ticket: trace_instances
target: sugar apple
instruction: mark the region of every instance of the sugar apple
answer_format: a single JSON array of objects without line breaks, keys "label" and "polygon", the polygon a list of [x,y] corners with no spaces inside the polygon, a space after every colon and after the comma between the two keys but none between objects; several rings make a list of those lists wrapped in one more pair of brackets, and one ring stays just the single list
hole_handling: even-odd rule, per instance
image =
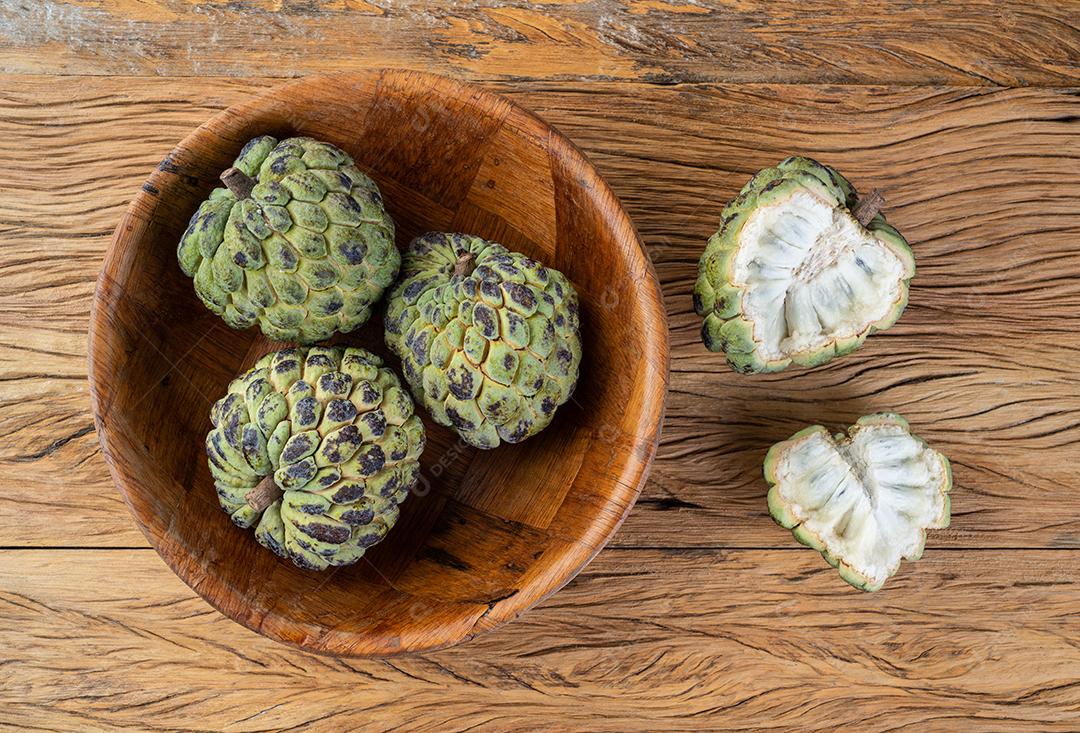
[{"label": "sugar apple", "polygon": [[772,516],[801,542],[821,552],[849,584],[866,591],[878,590],[898,568],[902,557],[914,561],[922,556],[927,528],[946,528],[950,521],[951,468],[948,459],[911,433],[907,421],[898,415],[885,413],[862,417],[844,434],[833,436],[821,425],[810,426],[770,449],[763,468],[769,486],[768,503]]},{"label": "sugar apple", "polygon": [[258,323],[266,336],[275,340],[309,344],[358,327],[370,317],[371,308],[397,276],[401,258],[394,244],[394,224],[384,207],[377,185],[356,167],[351,157],[333,145],[302,136],[281,141],[265,135],[249,141],[229,169],[221,176],[227,187],[215,189],[194,214],[178,245],[178,259],[183,272],[194,279],[196,293],[206,306],[233,328],[243,329]]},{"label": "sugar apple", "polygon": [[414,239],[404,254],[402,278],[391,294],[385,320],[386,343],[402,360],[404,374],[417,400],[425,405],[437,423],[453,428],[469,444],[479,448],[495,448],[501,441],[516,443],[538,433],[550,423],[557,408],[568,400],[576,386],[581,356],[577,292],[563,274],[494,242],[466,234],[430,233]]},{"label": "sugar apple", "polygon": [[425,431],[408,394],[395,375],[378,357],[360,348],[316,347],[283,349],[263,356],[253,368],[231,382],[226,395],[211,408],[212,429],[207,436],[206,449],[220,504],[237,525],[246,528],[256,525],[257,542],[302,568],[317,570],[356,563],[368,548],[383,539],[398,518],[400,504],[420,478],[419,458],[425,443]]},{"label": "sugar apple", "polygon": [[696,312],[705,318],[700,334],[708,350],[725,352],[730,367],[743,373],[781,370],[792,364],[816,366],[856,349],[872,331],[887,329],[898,319],[908,300],[908,287],[915,270],[913,255],[905,239],[877,211],[882,202],[877,191],[861,200],[849,182],[833,169],[808,158],[792,157],[755,175],[723,211],[721,229],[710,238],[700,262],[693,300]]}]

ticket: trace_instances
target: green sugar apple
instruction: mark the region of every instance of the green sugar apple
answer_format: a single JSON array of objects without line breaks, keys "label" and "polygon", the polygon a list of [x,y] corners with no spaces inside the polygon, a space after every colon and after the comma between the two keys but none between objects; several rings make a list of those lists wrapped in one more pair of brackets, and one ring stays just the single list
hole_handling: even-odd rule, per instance
[{"label": "green sugar apple", "polygon": [[453,428],[469,444],[479,448],[494,448],[502,442],[517,443],[539,432],[551,422],[557,408],[571,397],[578,377],[582,351],[577,293],[564,274],[491,241],[465,234],[430,233],[414,239],[403,256],[402,278],[391,294],[385,320],[387,346],[402,359],[404,375],[418,401],[427,407],[436,423]]},{"label": "green sugar apple", "polygon": [[319,570],[358,562],[367,548],[382,540],[398,519],[400,504],[420,478],[419,457],[425,445],[425,431],[408,394],[395,374],[376,356],[360,348],[316,347],[283,349],[263,356],[252,369],[232,381],[225,396],[214,404],[206,444],[209,465],[221,506],[241,528],[254,526],[257,542],[302,568]]},{"label": "green sugar apple", "polygon": [[265,135],[249,141],[222,178],[227,187],[215,189],[194,214],[177,248],[181,270],[194,280],[195,291],[204,304],[233,328],[244,329],[258,323],[264,335],[274,340],[310,344],[356,328],[369,318],[371,309],[397,275],[401,259],[394,243],[394,223],[386,212],[377,185],[356,167],[351,157],[333,145],[302,136],[281,141]]}]

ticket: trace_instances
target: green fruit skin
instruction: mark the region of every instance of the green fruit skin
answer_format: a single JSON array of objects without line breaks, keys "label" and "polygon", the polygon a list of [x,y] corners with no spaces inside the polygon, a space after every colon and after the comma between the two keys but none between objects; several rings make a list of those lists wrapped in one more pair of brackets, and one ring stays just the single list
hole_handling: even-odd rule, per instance
[{"label": "green fruit skin", "polygon": [[268,339],[309,344],[356,329],[370,317],[372,308],[396,277],[401,259],[394,243],[394,223],[385,209],[377,185],[338,147],[308,138],[291,138],[279,141],[268,135],[249,140],[233,164],[257,182],[249,198],[240,202],[228,188],[216,188],[194,214],[176,249],[181,270],[193,279],[197,297],[232,328],[245,329],[257,324]]},{"label": "green fruit skin", "polygon": [[[304,569],[319,570],[355,563],[394,526],[399,514],[398,507],[420,479],[419,457],[425,445],[425,429],[398,377],[379,358],[364,349],[338,347],[287,348],[264,355],[251,370],[231,381],[226,395],[214,404],[206,443],[209,465],[220,505],[239,527],[254,527],[257,542]],[[271,473],[283,495],[260,512],[247,503],[247,495]]]},{"label": "green fruit skin", "polygon": [[701,330],[701,340],[710,351],[725,353],[728,365],[734,370],[743,373],[776,372],[793,365],[815,367],[851,352],[861,346],[867,335],[889,328],[898,320],[908,302],[909,283],[915,272],[914,258],[909,245],[896,229],[887,224],[882,214],[877,214],[867,228],[884,242],[904,262],[905,272],[901,296],[893,309],[855,337],[823,348],[794,353],[784,359],[764,359],[753,345],[753,330],[739,326],[739,338],[731,339],[723,327],[733,319],[741,319],[743,289],[735,284],[734,265],[738,236],[750,215],[757,207],[781,200],[797,190],[807,190],[839,206],[854,209],[858,202],[858,195],[851,183],[834,169],[806,157],[789,157],[775,166],[758,172],[721,213],[721,227],[709,240],[700,261],[693,296],[694,310],[704,319]]},{"label": "green fruit skin", "polygon": [[[480,448],[494,448],[504,442],[517,443],[541,431],[551,422],[557,408],[570,399],[577,382],[582,354],[577,293],[565,275],[493,242],[472,235],[452,233],[431,233],[415,238],[404,254],[402,276],[389,298],[385,322],[386,344],[402,361],[403,372],[417,400],[427,408],[437,423],[454,429],[467,444]],[[465,254],[472,256],[475,269],[455,275],[455,263]]]},{"label": "green fruit skin", "polygon": [[[789,438],[770,447],[763,464],[763,475],[770,488],[767,495],[767,503],[770,515],[780,526],[790,530],[797,541],[819,552],[830,565],[837,569],[842,579],[859,590],[870,592],[881,590],[885,580],[876,583],[831,554],[819,537],[805,527],[781,496],[776,469],[782,454],[791,449],[796,442],[814,433],[820,433],[830,438],[828,430],[820,425],[813,425],[798,431]],[[911,433],[908,421],[897,413],[877,413],[860,417],[848,432],[851,436],[860,427],[880,425],[893,425],[901,428],[925,446],[926,442]],[[949,494],[953,485],[951,464],[945,456],[935,451],[941,463],[945,478],[945,500],[943,512],[930,526],[939,529],[946,528],[950,525],[951,503]],[[911,561],[921,560],[926,540],[926,528],[921,531],[921,540],[916,551],[905,558]],[[836,439],[844,439],[844,434],[838,434]]]}]

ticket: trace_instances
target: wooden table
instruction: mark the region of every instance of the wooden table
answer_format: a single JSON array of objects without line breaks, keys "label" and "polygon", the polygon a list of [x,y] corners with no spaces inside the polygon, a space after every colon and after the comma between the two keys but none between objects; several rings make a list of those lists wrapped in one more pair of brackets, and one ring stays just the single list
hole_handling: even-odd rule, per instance
[{"label": "wooden table", "polygon": [[[181,0],[0,0],[0,284],[0,726],[47,730],[710,730],[1011,731],[1080,729],[1080,335],[1080,3],[911,3],[606,0],[458,4],[453,10],[384,1],[192,3]],[[674,346],[666,428],[648,487],[611,545],[569,586],[514,623],[456,649],[383,661],[321,658],[277,645],[224,619],[172,575],[137,531],[108,477],[92,426],[85,379],[88,307],[104,249],[126,203],[166,150],[210,114],[285,77],[383,65],[425,69],[479,81],[540,113],[584,148],[623,199],[646,241],[664,288]],[[817,370],[751,378],[732,374],[700,346],[689,297],[700,251],[724,204],[753,171],[797,151],[838,166],[860,186],[885,189],[888,217],[912,240],[919,268],[905,317],[854,355]],[[954,463],[953,528],[932,534],[926,554],[871,596],[846,587],[816,552],[800,547],[767,516],[759,464],[769,444],[814,421],[838,427],[880,408],[898,410]]]}]

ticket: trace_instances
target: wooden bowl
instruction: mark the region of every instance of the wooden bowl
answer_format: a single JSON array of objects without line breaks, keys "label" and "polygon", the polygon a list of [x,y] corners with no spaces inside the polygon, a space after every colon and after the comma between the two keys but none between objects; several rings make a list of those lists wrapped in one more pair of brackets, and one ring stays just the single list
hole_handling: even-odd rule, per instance
[{"label": "wooden bowl", "polygon": [[[615,196],[580,150],[538,118],[497,95],[452,80],[414,72],[386,71],[300,80],[221,113],[186,137],[149,176],[118,225],[98,282],[90,325],[90,384],[98,435],[116,484],[149,541],[180,578],[227,616],[268,637],[316,652],[340,655],[383,655],[450,646],[513,618],[569,581],[607,541],[628,513],[644,481],[656,449],[666,393],[669,338],[658,283],[638,236]],[[577,391],[544,432],[522,443],[479,452],[463,445],[452,433],[427,421],[429,441],[422,459],[424,480],[403,505],[398,526],[357,565],[321,573],[300,570],[255,544],[252,532],[234,527],[218,505],[203,450],[211,403],[223,394],[230,379],[275,346],[253,331],[233,332],[199,302],[175,259],[176,244],[190,217],[247,140],[261,134],[310,136],[336,143],[376,179],[398,228],[398,246],[429,230],[469,232],[502,242],[566,273],[581,294],[584,358]],[[384,353],[380,313],[362,331],[339,338]]]}]

